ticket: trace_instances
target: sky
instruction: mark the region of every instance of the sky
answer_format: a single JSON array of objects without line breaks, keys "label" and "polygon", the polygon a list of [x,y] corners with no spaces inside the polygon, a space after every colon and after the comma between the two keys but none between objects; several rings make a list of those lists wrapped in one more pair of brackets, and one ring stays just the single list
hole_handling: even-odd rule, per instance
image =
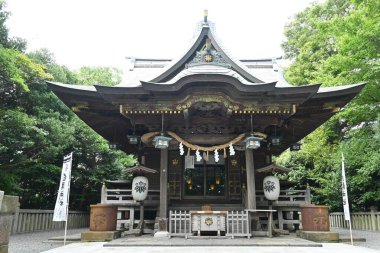
[{"label": "sky", "polygon": [[224,46],[235,57],[239,59],[256,58],[270,58],[284,55],[280,45],[284,38],[283,32],[285,24],[297,13],[309,6],[314,1],[309,0],[189,0],[56,0],[7,0],[7,10],[12,13],[7,23],[11,36],[17,36],[28,40],[28,51],[47,48],[54,53],[57,63],[76,69],[82,66],[110,66],[122,69],[128,65],[125,57],[150,58],[167,58],[172,59],[181,55],[188,48],[194,34],[196,24],[203,19],[204,8],[208,10],[208,19],[215,23],[217,34]]}]

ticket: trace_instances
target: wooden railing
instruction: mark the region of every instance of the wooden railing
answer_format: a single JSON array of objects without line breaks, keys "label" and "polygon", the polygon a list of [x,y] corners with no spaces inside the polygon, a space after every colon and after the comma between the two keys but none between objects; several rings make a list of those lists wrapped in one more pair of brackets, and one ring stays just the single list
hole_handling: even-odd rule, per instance
[{"label": "wooden railing", "polygon": [[186,238],[191,235],[191,218],[190,211],[179,211],[175,210],[169,212],[169,237],[176,236],[185,236],[185,239]]},{"label": "wooden railing", "polygon": [[[309,204],[311,203],[310,196],[310,191],[311,190],[308,189],[304,190],[281,190],[280,193],[278,200],[272,202],[273,207],[274,206],[298,206],[304,204]],[[268,201],[265,197],[263,191],[256,191],[256,196],[257,206],[268,206],[269,202]]]},{"label": "wooden railing", "polygon": [[[351,213],[351,217],[352,229],[365,230],[379,231],[380,229],[380,212],[377,212],[373,210],[374,211],[368,212],[359,212]],[[330,227],[345,228],[349,228],[349,225],[348,221],[345,221],[343,212],[333,212],[335,213],[330,213],[329,217],[330,223]]]},{"label": "wooden railing", "polygon": [[251,233],[249,225],[249,216],[248,211],[229,211],[227,215],[227,219],[226,226],[227,227],[226,236],[230,236],[233,238],[236,236],[247,236],[249,239],[251,236],[250,232]]},{"label": "wooden railing", "polygon": [[[101,203],[114,204],[119,204],[123,205],[134,204],[136,203],[132,196],[132,189],[107,189],[104,185],[101,192]],[[157,205],[158,207],[160,196],[160,191],[158,190],[153,190],[149,189],[147,198],[144,201],[144,205],[149,206]]]},{"label": "wooden railing", "polygon": [[[24,209],[20,209],[15,213],[13,221],[12,234],[21,233],[50,230],[59,229],[63,229],[65,225],[65,222],[53,222],[53,216],[54,210],[44,210]],[[77,211],[69,211],[68,224],[68,228],[83,228],[89,226],[89,213],[85,212]]]}]

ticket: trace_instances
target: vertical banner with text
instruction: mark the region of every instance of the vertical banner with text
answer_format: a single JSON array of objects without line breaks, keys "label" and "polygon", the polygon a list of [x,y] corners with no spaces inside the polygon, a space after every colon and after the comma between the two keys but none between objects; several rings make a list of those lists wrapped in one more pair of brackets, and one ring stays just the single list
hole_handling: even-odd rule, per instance
[{"label": "vertical banner with text", "polygon": [[342,157],[342,188],[343,204],[345,219],[345,220],[350,221],[350,215],[349,206],[347,189],[345,173],[345,167],[343,151],[341,155]]},{"label": "vertical banner with text", "polygon": [[71,174],[72,160],[72,156],[73,152],[68,155],[64,157],[61,176],[59,188],[55,207],[54,212],[53,221],[66,221],[67,219],[68,204],[69,191]]}]

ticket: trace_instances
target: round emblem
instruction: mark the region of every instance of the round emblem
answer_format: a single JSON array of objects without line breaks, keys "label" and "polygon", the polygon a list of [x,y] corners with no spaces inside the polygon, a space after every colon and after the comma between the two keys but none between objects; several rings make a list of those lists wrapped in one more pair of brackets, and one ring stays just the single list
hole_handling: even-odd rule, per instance
[{"label": "round emblem", "polygon": [[204,55],[204,61],[207,62],[212,62],[213,60],[213,56],[211,54],[208,54]]},{"label": "round emblem", "polygon": [[213,219],[211,217],[207,217],[205,220],[205,224],[208,226],[211,226],[213,223]]}]

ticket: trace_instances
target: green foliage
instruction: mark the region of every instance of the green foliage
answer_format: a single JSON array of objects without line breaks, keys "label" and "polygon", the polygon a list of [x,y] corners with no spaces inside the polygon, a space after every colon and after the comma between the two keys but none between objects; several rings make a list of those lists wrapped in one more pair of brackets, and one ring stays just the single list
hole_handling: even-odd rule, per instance
[{"label": "green foliage", "polygon": [[[0,189],[4,190],[6,194],[20,195],[21,208],[50,209],[54,207],[60,177],[63,155],[74,151],[72,175],[70,209],[87,209],[90,204],[99,202],[101,183],[108,179],[116,179],[120,177],[123,168],[135,163],[135,158],[120,151],[110,150],[106,141],[93,131],[73,114],[47,87],[43,80],[49,79],[69,83],[79,83],[78,74],[56,63],[53,55],[48,50],[44,49],[26,55],[22,53],[26,45],[24,40],[17,38],[9,38],[5,23],[9,14],[3,10],[5,3],[0,0]],[[110,78],[105,84],[115,84],[114,75],[106,75],[106,71],[101,70],[105,73],[99,77],[106,81],[106,76]]]},{"label": "green foliage", "polygon": [[30,53],[27,55],[37,63],[43,65],[45,68],[46,72],[52,75],[54,81],[71,84],[94,85],[98,85],[113,86],[121,82],[121,76],[122,72],[116,68],[104,67],[82,67],[77,71],[73,71],[66,67],[67,66],[57,64],[55,58],[54,54],[45,48],[41,49]]},{"label": "green foliage", "polygon": [[358,97],[351,102],[344,110],[327,122],[304,140],[302,151],[298,153],[285,153],[279,158],[279,162],[294,169],[289,176],[291,180],[297,182],[300,188],[309,185],[313,192],[313,200],[317,203],[330,204],[334,210],[341,210],[342,204],[340,187],[341,173],[341,164],[340,153],[342,149],[345,154],[348,192],[353,209],[359,210],[368,209],[370,205],[380,205],[380,185],[375,178],[379,178],[380,170],[379,162],[380,158],[378,135],[378,119],[380,111],[380,91],[379,87],[380,73],[380,2],[376,0],[351,1],[347,0],[329,0],[322,4],[315,4],[297,15],[294,21],[286,26],[285,33],[287,40],[283,45],[287,57],[293,59],[293,63],[286,71],[286,79],[296,85],[311,83],[321,83],[325,86],[331,86],[363,82],[367,82],[366,86]]},{"label": "green foliage", "polygon": [[54,54],[47,49],[46,48],[42,48],[42,49],[32,52],[28,53],[28,56],[35,62],[44,66],[46,72],[52,75],[54,81],[65,83],[74,84],[78,83],[78,78],[76,73],[72,71],[68,68],[66,66],[57,64],[55,58]]},{"label": "green foliage", "polygon": [[81,67],[78,73],[78,80],[80,84],[91,85],[95,85],[95,84],[107,86],[113,86],[120,83],[121,81],[121,71],[115,68],[103,67]]}]

